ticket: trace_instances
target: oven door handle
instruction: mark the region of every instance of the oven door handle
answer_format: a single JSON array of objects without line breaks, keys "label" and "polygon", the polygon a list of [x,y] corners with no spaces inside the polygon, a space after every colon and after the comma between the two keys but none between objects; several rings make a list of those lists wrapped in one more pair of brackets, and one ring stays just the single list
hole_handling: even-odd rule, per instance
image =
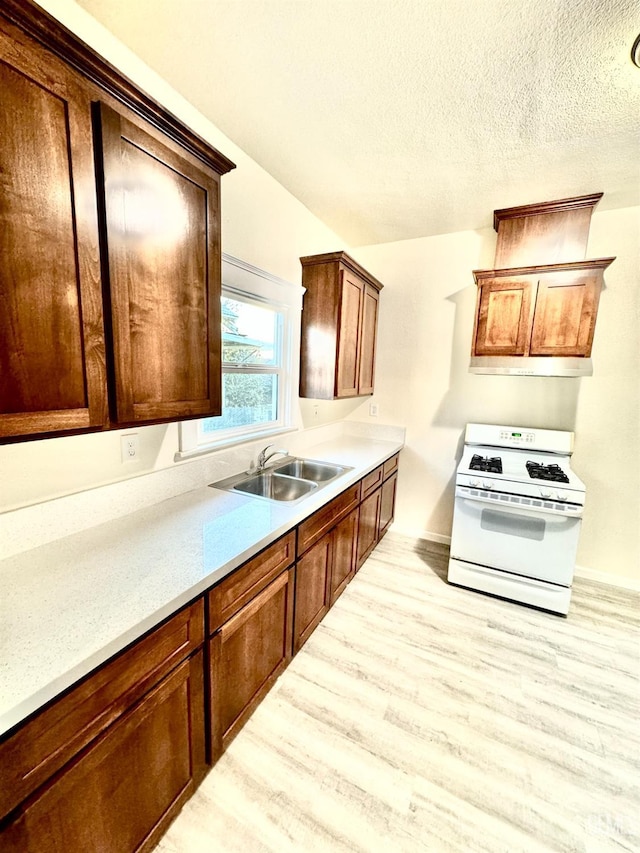
[{"label": "oven door handle", "polygon": [[523,514],[527,513],[541,515],[554,516],[559,519],[563,519],[580,518],[583,513],[583,507],[571,504],[567,504],[576,507],[575,510],[565,511],[547,507],[539,507],[514,501],[503,501],[499,499],[494,499],[478,497],[471,497],[460,490],[456,488],[456,499],[461,499],[466,504],[472,505],[479,503],[506,510]]}]

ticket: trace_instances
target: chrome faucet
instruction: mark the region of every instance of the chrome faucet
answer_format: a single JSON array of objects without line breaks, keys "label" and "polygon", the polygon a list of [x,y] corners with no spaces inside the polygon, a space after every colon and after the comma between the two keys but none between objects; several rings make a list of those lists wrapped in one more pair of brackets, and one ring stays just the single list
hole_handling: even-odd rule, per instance
[{"label": "chrome faucet", "polygon": [[288,450],[275,450],[268,454],[267,453],[270,447],[274,446],[273,444],[269,444],[259,453],[257,463],[257,471],[262,472],[265,468],[267,462],[274,456],[280,454],[287,456],[288,454]]}]

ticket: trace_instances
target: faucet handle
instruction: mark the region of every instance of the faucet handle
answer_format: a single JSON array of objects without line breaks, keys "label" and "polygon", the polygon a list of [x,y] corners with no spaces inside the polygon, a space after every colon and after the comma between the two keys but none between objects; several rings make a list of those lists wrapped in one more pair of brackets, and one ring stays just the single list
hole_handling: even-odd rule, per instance
[{"label": "faucet handle", "polygon": [[274,446],[273,444],[269,444],[263,448],[259,453],[258,458],[258,462],[264,462],[266,455],[266,454],[269,449],[269,448]]}]

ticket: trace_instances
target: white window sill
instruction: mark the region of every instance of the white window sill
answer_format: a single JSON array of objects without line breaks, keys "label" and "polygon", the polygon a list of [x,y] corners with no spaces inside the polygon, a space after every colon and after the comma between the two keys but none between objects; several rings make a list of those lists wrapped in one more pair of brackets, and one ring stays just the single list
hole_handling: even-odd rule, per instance
[{"label": "white window sill", "polygon": [[174,462],[183,461],[203,456],[229,447],[260,440],[274,436],[290,433],[299,431],[297,427],[279,427],[272,429],[267,429],[242,435],[231,437],[192,449],[183,451],[177,451],[174,455]]}]

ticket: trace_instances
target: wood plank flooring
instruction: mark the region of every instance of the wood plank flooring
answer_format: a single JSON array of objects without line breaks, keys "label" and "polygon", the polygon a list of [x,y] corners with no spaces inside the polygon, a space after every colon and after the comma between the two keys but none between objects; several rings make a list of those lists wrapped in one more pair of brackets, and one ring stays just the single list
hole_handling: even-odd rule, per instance
[{"label": "wood plank flooring", "polygon": [[640,851],[640,632],[640,594],[577,578],[567,619],[446,585],[447,551],[440,545],[388,534],[165,835],[156,853],[300,853],[310,851],[413,853],[417,851],[511,853]]}]

